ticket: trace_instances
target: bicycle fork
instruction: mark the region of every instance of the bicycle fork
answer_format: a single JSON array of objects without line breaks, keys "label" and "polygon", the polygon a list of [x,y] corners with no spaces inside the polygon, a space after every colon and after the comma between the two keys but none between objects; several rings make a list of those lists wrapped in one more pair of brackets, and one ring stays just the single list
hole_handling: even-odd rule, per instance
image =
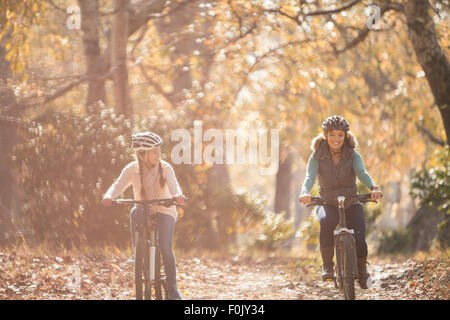
[{"label": "bicycle fork", "polygon": [[[345,200],[345,196],[338,196],[339,218],[339,223],[337,228],[334,232],[335,240],[336,253],[337,265],[337,277],[342,280],[344,276],[343,271],[344,260],[343,260],[346,248],[345,247],[345,241],[350,241],[352,244],[351,248],[355,248],[354,239],[354,229],[348,229],[346,226],[345,208],[344,206]],[[356,252],[353,253],[351,259],[351,264],[354,277],[357,277],[357,271]],[[338,288],[337,283],[335,279],[335,287]]]}]

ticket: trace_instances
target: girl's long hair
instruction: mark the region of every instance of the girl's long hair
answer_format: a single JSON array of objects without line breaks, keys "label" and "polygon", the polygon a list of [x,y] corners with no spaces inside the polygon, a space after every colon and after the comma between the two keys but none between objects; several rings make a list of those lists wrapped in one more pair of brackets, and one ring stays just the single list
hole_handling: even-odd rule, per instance
[{"label": "girl's long hair", "polygon": [[[143,178],[144,178],[143,169],[146,166],[143,159],[146,151],[141,151],[136,154],[136,156],[138,163],[141,186],[141,188],[140,193],[142,201],[147,199],[147,195],[144,187]],[[160,159],[158,166],[158,171],[160,186],[161,188],[164,187],[166,181],[165,180],[162,173],[162,163]]]}]

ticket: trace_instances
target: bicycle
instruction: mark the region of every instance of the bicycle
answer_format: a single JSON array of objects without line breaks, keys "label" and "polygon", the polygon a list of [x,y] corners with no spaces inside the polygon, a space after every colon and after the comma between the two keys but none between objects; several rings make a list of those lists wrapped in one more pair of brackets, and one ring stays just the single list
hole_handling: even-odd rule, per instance
[{"label": "bicycle", "polygon": [[[357,259],[354,233],[354,229],[348,229],[346,224],[345,211],[345,196],[338,196],[339,223],[334,231],[337,274],[337,282],[335,277],[323,280],[333,280],[336,288],[338,288],[346,300],[355,300],[355,293],[354,282],[358,277]],[[371,193],[358,195],[357,196],[358,201],[362,203],[371,202],[377,203],[377,201],[371,199]],[[311,202],[306,206],[308,207],[326,204],[325,200],[320,197],[311,197]],[[369,286],[372,283],[368,283]]]},{"label": "bicycle", "polygon": [[168,299],[168,289],[165,275],[161,273],[161,255],[158,243],[158,238],[157,217],[156,213],[151,214],[148,205],[158,205],[168,207],[176,204],[176,198],[169,198],[165,199],[142,200],[124,199],[117,199],[113,201],[114,204],[123,205],[132,205],[139,204],[144,205],[144,214],[143,221],[138,221],[135,228],[134,268],[134,272],[136,295],[136,300],[166,300]]}]

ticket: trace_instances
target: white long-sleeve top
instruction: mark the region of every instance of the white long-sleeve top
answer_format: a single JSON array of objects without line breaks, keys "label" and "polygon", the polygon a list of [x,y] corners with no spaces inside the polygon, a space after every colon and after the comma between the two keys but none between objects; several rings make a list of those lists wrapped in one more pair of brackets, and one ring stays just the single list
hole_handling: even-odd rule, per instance
[{"label": "white long-sleeve top", "polygon": [[[168,162],[161,160],[163,176],[166,182],[162,188],[161,188],[158,175],[159,165],[154,166],[151,170],[147,170],[144,166],[143,171],[144,179],[143,177],[144,186],[148,200],[160,198],[170,198],[177,195],[181,195],[182,192],[177,180],[175,173],[172,167]],[[136,160],[125,166],[117,180],[113,183],[105,194],[104,198],[116,199],[121,194],[131,185],[132,185],[134,197],[135,200],[142,200],[141,195],[141,182],[138,161]],[[177,219],[178,214],[175,205],[169,207],[159,206],[152,206],[152,211],[159,212],[170,215]]]}]

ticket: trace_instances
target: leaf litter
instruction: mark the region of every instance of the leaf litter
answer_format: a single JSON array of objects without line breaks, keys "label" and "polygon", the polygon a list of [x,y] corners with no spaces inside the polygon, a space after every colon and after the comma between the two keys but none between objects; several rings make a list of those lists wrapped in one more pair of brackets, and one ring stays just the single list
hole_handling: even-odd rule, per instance
[{"label": "leaf litter", "polygon": [[[342,299],[333,282],[322,282],[319,276],[320,266],[304,262],[299,258],[273,258],[257,259],[233,256],[224,258],[202,257],[177,257],[177,274],[178,286],[183,299],[216,300],[304,300],[327,300]],[[128,263],[126,255],[109,256],[88,254],[79,256],[55,256],[28,254],[19,254],[15,252],[0,252],[0,299],[25,300],[33,299],[56,300],[125,300],[134,299],[133,265]],[[369,264],[368,270],[373,280],[373,287],[368,290],[362,290],[355,281],[356,299],[373,300],[396,300],[431,299],[450,300],[449,288],[450,277],[448,260],[430,259],[423,261],[409,260],[402,262]]]}]

